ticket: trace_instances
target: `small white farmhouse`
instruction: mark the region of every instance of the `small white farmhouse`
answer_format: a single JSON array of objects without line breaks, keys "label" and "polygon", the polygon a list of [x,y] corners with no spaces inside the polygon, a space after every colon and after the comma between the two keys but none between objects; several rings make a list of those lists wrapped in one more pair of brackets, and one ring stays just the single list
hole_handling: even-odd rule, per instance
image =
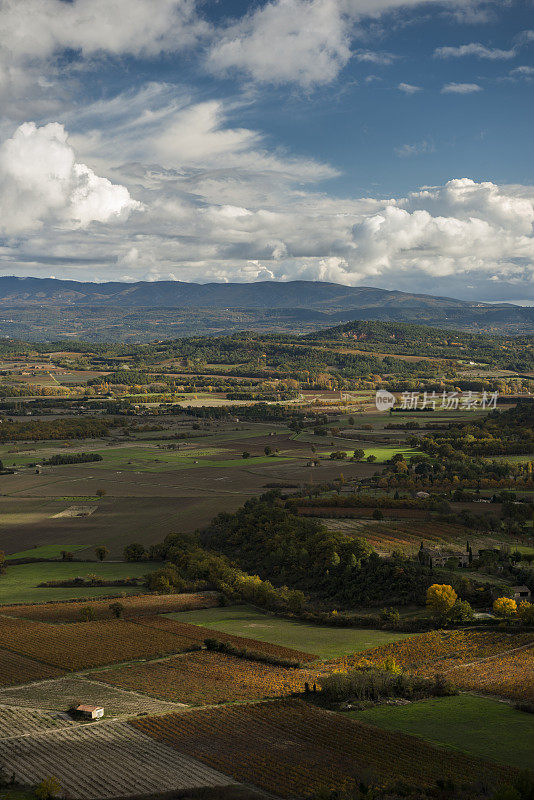
[{"label": "small white farmhouse", "polygon": [[104,708],[102,707],[81,704],[76,708],[76,712],[80,713],[85,717],[91,719],[96,719],[104,717]]}]

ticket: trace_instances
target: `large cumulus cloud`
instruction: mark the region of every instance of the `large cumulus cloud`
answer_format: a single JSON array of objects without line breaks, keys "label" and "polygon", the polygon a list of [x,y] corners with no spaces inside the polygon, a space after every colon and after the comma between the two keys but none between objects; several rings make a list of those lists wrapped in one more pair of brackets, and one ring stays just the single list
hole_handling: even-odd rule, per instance
[{"label": "large cumulus cloud", "polygon": [[126,217],[129,212],[140,205],[130,197],[128,189],[97,175],[85,164],[76,162],[74,152],[67,140],[67,133],[62,125],[53,122],[38,128],[32,121],[20,126],[11,138],[5,141],[0,148],[0,231],[8,235],[18,234],[48,224],[74,228],[87,226],[92,222],[105,222],[114,218]]}]

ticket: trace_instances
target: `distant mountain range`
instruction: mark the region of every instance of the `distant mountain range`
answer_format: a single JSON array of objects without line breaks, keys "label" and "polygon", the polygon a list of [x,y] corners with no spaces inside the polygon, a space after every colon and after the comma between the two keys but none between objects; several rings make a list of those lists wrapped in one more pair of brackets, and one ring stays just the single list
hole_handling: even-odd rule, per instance
[{"label": "distant mountain range", "polygon": [[119,282],[98,283],[36,278],[0,277],[0,335],[40,341],[66,337],[92,340],[150,341],[156,339],[235,332],[242,329],[296,333],[309,332],[352,320],[374,320],[417,323],[443,328],[455,328],[477,332],[520,334],[534,334],[534,309],[508,304],[491,304],[367,287],[351,287],[333,283],[306,281],[201,284],[170,281],[125,283]]},{"label": "distant mountain range", "polygon": [[448,298],[365,287],[354,287],[325,282],[304,281],[240,283],[213,283],[203,284],[174,281],[141,282],[131,283],[117,282],[95,283],[53,279],[0,277],[0,301],[1,305],[36,304],[75,305],[111,305],[123,307],[146,306],[152,307],[239,308],[271,309],[276,308],[305,308],[323,310],[386,308],[501,308],[512,309],[518,307],[507,304],[497,306]]}]

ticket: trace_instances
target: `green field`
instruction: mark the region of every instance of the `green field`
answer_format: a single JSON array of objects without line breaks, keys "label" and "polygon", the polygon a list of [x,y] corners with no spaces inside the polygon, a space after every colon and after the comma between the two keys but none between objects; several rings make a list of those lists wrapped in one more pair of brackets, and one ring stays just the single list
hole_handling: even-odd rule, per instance
[{"label": "green field", "polygon": [[0,604],[21,603],[32,603],[55,600],[67,600],[77,598],[96,598],[101,596],[139,593],[141,587],[81,587],[59,588],[38,588],[39,583],[51,580],[67,580],[78,576],[85,577],[91,573],[105,579],[139,577],[156,568],[154,564],[141,563],[59,562],[40,562],[28,564],[8,566],[5,574],[0,575]]},{"label": "green field", "polygon": [[6,557],[10,559],[27,558],[61,558],[62,551],[66,551],[74,553],[88,548],[88,546],[80,544],[70,545],[45,545],[36,547],[10,554]]},{"label": "green field", "polygon": [[[200,448],[181,451],[169,451],[152,448],[134,447],[102,450],[103,461],[90,463],[90,468],[105,469],[114,469],[119,468],[138,471],[151,472],[209,467],[221,468],[236,467],[242,467],[244,463],[252,465],[271,463],[290,460],[287,456],[271,456],[259,455],[244,459],[240,456],[236,458],[235,453],[230,450],[213,447]],[[224,453],[231,453],[235,457],[215,459],[214,456]]]},{"label": "green field", "polygon": [[[121,469],[132,471],[154,472],[207,467],[223,468],[241,466],[245,463],[253,465],[271,463],[290,460],[291,456],[266,456],[262,453],[257,455],[252,454],[249,459],[244,459],[232,449],[213,446],[186,448],[182,450],[168,450],[151,446],[135,445],[127,447],[101,447],[95,448],[94,444],[85,447],[86,451],[99,453],[103,457],[102,461],[84,463],[80,465],[58,465],[62,469],[79,466],[92,470],[114,470]],[[39,456],[33,452],[25,454],[5,456],[4,463],[10,465],[25,466],[39,461]],[[81,446],[75,451],[70,447],[68,451],[63,448],[47,448],[46,458],[54,453],[69,454],[73,452],[80,452],[85,449]],[[46,473],[52,473],[59,467],[46,465]],[[227,453],[226,458],[216,458]],[[251,444],[250,451],[255,448]]]},{"label": "green field", "polygon": [[353,414],[355,421],[354,429],[359,430],[363,424],[371,424],[376,428],[383,428],[390,423],[399,424],[416,421],[420,423],[426,424],[463,421],[475,418],[479,419],[483,415],[489,413],[480,409],[475,409],[471,411],[449,410],[443,410],[439,408],[439,401],[435,412],[418,410],[405,413],[401,411],[397,411],[391,414],[382,412],[365,412],[363,415]]},{"label": "green field", "polygon": [[350,716],[370,724],[420,737],[435,744],[442,745],[476,756],[522,769],[533,768],[532,753],[534,741],[534,715],[518,711],[506,703],[470,695],[463,694],[458,696],[437,698],[412,703],[402,706],[378,706],[362,711],[349,712]]},{"label": "green field", "polygon": [[[421,451],[413,448],[401,446],[389,446],[368,447],[363,448],[365,455],[363,460],[372,455],[376,457],[376,463],[384,463],[397,453],[401,453],[407,461],[413,455],[420,455]],[[350,458],[353,449],[360,449],[357,442],[352,442],[345,450]],[[323,451],[318,454],[323,458],[329,457],[331,451]]]},{"label": "green field", "polygon": [[375,456],[378,463],[383,463],[394,456],[397,453],[401,453],[407,461],[412,455],[420,455],[421,453],[420,449],[398,446],[383,446],[381,447],[375,447],[363,448],[365,453],[365,458],[371,455]]},{"label": "green field", "polygon": [[[70,440],[69,447],[60,442],[46,441],[12,447],[0,447],[0,460],[8,467],[26,467],[30,464],[41,463],[55,454],[66,455],[82,452],[99,453],[104,459],[99,462],[87,462],[80,465],[45,465],[46,474],[52,473],[59,467],[81,466],[86,469],[125,469],[149,472],[188,469],[196,467],[232,467],[242,465],[241,450],[249,450],[251,454],[250,463],[255,464],[275,463],[279,461],[287,461],[294,454],[266,457],[263,452],[264,443],[255,449],[254,441],[246,444],[240,440],[261,438],[274,431],[278,434],[289,432],[284,426],[276,427],[257,425],[251,430],[220,431],[193,438],[191,442],[183,442],[178,445],[180,449],[172,450],[142,442],[109,447],[100,440]],[[238,449],[232,444],[239,441]]]},{"label": "green field", "polygon": [[248,606],[206,609],[169,614],[171,618],[242,636],[314,653],[325,659],[332,658],[364,650],[404,638],[407,634],[389,632],[377,630],[318,626],[268,615]]}]

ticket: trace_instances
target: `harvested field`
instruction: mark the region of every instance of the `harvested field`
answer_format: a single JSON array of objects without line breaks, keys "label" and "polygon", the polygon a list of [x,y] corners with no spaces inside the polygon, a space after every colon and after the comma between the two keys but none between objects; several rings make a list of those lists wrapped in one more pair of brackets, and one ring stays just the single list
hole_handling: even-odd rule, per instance
[{"label": "harvested field", "polygon": [[141,625],[171,632],[202,644],[206,638],[216,639],[219,641],[229,643],[239,648],[243,648],[279,658],[292,660],[301,662],[318,660],[318,655],[250,638],[243,637],[193,624],[183,623],[177,620],[159,616],[145,617],[137,622]]},{"label": "harvested field", "polygon": [[[325,519],[324,523],[329,529],[341,530],[348,535],[364,537],[370,545],[381,551],[401,550],[411,553],[417,551],[422,541],[433,546],[460,546],[465,549],[465,527],[436,522],[428,523],[413,521],[409,523],[401,522],[356,522]],[[472,541],[476,550],[476,537]]]},{"label": "harvested field", "polygon": [[318,674],[312,670],[304,670],[276,667],[211,651],[199,651],[163,661],[128,666],[92,673],[91,678],[119,687],[145,693],[161,699],[196,705],[261,699],[271,697],[278,697],[295,692],[303,692],[305,680],[313,683]]},{"label": "harvested field", "polygon": [[111,618],[110,604],[117,601],[122,604],[124,617],[169,613],[213,607],[218,605],[219,593],[210,591],[186,594],[164,595],[157,595],[149,594],[137,596],[121,597],[114,600],[84,600],[68,602],[53,602],[49,603],[1,606],[1,613],[6,615],[20,617],[47,622],[80,622],[80,609],[89,604],[93,610],[96,619],[107,619]]},{"label": "harvested field", "polygon": [[51,774],[59,781],[63,795],[73,799],[122,797],[207,786],[221,786],[233,783],[232,779],[185,755],[177,754],[175,750],[146,736],[126,723],[114,722],[79,726],[73,729],[25,737],[0,742],[0,761],[8,774],[15,773],[17,780],[26,785],[33,785]]},{"label": "harvested field", "polygon": [[41,709],[49,711],[64,711],[75,704],[103,705],[106,718],[120,715],[133,716],[140,714],[160,714],[179,710],[179,706],[174,703],[157,700],[135,692],[123,690],[97,682],[85,677],[68,675],[64,677],[0,690],[0,706],[16,707],[20,709]]},{"label": "harvested field", "polygon": [[0,649],[0,686],[7,686],[55,677],[64,674],[62,670],[36,661],[6,650]]},{"label": "harvested field", "polygon": [[459,776],[472,783],[483,778],[496,784],[507,780],[514,771],[460,753],[436,748],[418,739],[400,733],[385,731],[309,705],[299,700],[284,700],[274,702],[203,710],[181,714],[135,720],[132,725],[157,740],[231,775],[237,780],[251,783],[283,797],[308,795],[325,788],[343,790],[352,789],[359,780],[389,785],[393,777],[410,785],[433,786],[438,778],[458,780]]},{"label": "harvested field", "polygon": [[[414,520],[410,522],[397,521],[379,522],[355,519],[351,520],[325,519],[321,520],[330,530],[341,531],[349,536],[363,537],[378,551],[390,553],[394,550],[401,550],[406,553],[415,554],[419,549],[421,542],[428,546],[465,551],[466,545],[466,531],[465,527],[432,520],[431,522],[420,522]],[[468,538],[474,552],[486,547],[500,547],[504,543],[509,544],[514,550],[518,543],[518,538],[509,536],[500,531],[482,533],[470,532]]]},{"label": "harvested field", "polygon": [[347,670],[366,663],[380,663],[390,656],[403,668],[421,675],[432,676],[438,673],[445,674],[454,683],[461,688],[480,690],[516,699],[534,699],[534,634],[490,631],[435,631],[411,637],[352,656],[330,662],[329,666]]},{"label": "harvested field", "polygon": [[36,733],[47,730],[67,727],[77,724],[72,720],[65,715],[61,715],[37,709],[12,708],[0,705],[0,739],[4,739],[27,734]]},{"label": "harvested field", "polygon": [[73,505],[62,511],[54,515],[53,514],[53,518],[64,518],[85,517],[90,515],[94,513],[99,507],[95,505],[91,506]]},{"label": "harvested field", "polygon": [[[370,507],[316,506],[297,507],[297,512],[300,516],[313,517],[338,518],[371,518],[376,508]],[[384,517],[424,520],[428,518],[429,514],[427,510],[419,508],[381,508],[380,509]]]},{"label": "harvested field", "polygon": [[126,620],[119,619],[58,625],[14,618],[0,617],[0,639],[6,648],[26,656],[33,657],[53,666],[69,670],[80,670],[112,663],[143,658],[152,658],[185,651],[198,646],[195,642],[173,633],[142,627]]}]

